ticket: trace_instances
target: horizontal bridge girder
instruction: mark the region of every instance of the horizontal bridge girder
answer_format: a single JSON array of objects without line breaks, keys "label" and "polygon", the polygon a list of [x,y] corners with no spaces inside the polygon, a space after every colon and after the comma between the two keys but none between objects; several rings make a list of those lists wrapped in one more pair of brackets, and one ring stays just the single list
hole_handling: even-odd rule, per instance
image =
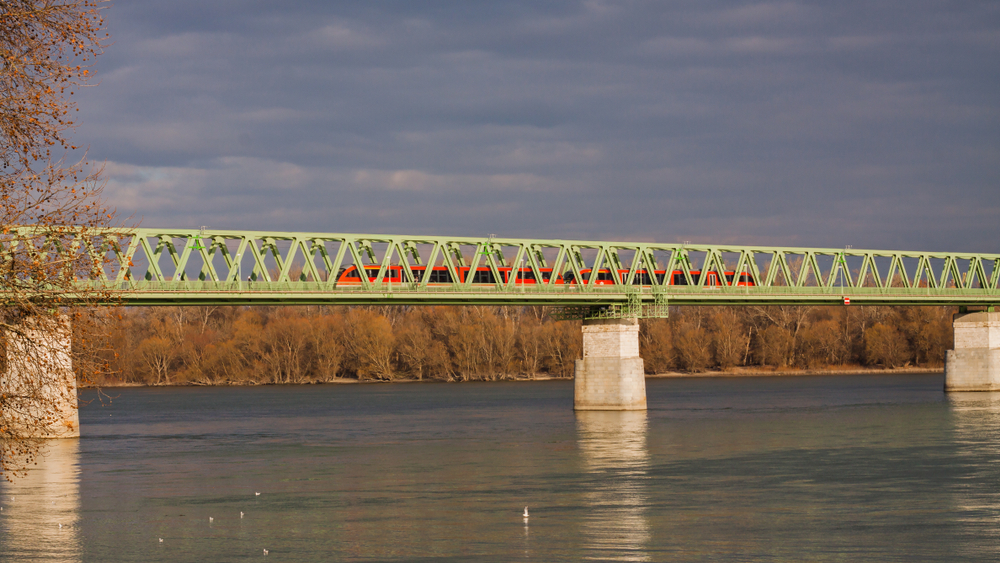
[{"label": "horizontal bridge girder", "polygon": [[991,305],[1000,303],[1000,254],[982,254],[814,248],[458,237],[140,228],[98,231],[73,227],[51,228],[19,227],[0,237],[0,259],[31,251],[51,260],[65,253],[87,253],[105,262],[92,278],[75,281],[78,289],[110,290],[117,300],[136,305],[233,304],[416,304],[613,305],[631,302],[689,305],[842,304],[845,296],[854,304],[915,305]]},{"label": "horizontal bridge girder", "polygon": [[[362,291],[310,291],[292,287],[247,289],[243,283],[244,289],[229,288],[175,289],[159,290],[140,288],[125,295],[126,303],[134,305],[240,305],[320,305],[324,304],[357,305],[395,304],[400,305],[516,305],[561,306],[622,304],[628,301],[630,294],[611,291],[575,292],[557,292],[529,291],[521,292],[501,291],[485,288],[479,291],[447,291],[443,289],[409,290],[402,288]],[[995,294],[990,295],[941,293],[932,295],[914,295],[908,292],[880,291],[876,292],[806,291],[785,292],[757,291],[738,293],[716,291],[652,292],[649,288],[633,293],[642,303],[653,304],[658,298],[672,305],[843,305],[845,295],[853,305],[989,305],[1000,302]]]}]

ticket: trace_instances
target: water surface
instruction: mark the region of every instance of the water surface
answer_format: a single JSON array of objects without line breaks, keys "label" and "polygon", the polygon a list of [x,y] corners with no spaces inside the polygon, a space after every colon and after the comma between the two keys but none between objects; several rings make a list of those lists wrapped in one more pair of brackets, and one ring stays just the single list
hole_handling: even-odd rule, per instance
[{"label": "water surface", "polygon": [[325,561],[579,561],[801,561],[985,561],[1000,558],[1000,394],[943,394],[941,374],[648,380],[648,413],[572,412],[573,382],[357,385],[236,388],[121,389],[81,407],[82,439],[59,441],[29,478],[0,487],[0,561]]}]

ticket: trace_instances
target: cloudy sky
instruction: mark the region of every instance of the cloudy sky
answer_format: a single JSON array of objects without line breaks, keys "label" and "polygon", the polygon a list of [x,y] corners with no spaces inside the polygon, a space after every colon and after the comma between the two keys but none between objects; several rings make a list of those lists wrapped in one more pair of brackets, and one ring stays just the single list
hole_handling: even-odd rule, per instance
[{"label": "cloudy sky", "polygon": [[81,124],[73,139],[89,146],[90,158],[106,162],[108,201],[146,226],[237,229],[641,240],[1000,252],[1000,2],[955,0],[805,1],[624,0],[470,2],[466,0],[351,1],[176,0],[169,2],[117,2],[105,12],[113,43],[97,64],[98,83],[77,97]]}]

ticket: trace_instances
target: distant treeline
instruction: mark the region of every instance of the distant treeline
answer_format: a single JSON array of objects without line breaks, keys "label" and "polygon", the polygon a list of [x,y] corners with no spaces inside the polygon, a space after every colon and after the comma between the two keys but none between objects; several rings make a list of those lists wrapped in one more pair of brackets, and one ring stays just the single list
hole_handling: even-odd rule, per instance
[{"label": "distant treeline", "polygon": [[[261,384],[321,382],[342,378],[390,380],[397,379],[477,380],[571,376],[582,347],[580,321],[554,321],[543,307],[393,307],[200,307],[122,308],[108,313],[111,332],[110,346],[103,354],[110,374],[95,383],[185,384]],[[641,320],[640,346],[647,372],[725,370],[743,366],[797,367],[814,369],[848,366],[898,367],[907,365],[940,366],[952,341],[951,307],[842,307],[774,306],[770,307],[673,307],[670,319]]]}]

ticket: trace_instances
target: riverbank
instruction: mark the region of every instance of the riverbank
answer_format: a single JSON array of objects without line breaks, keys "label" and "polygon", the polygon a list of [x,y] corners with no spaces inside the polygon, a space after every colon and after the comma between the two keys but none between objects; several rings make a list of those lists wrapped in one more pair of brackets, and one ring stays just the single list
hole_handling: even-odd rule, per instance
[{"label": "riverbank", "polygon": [[854,374],[877,375],[912,374],[929,373],[940,373],[944,372],[944,366],[930,367],[922,367],[912,366],[889,369],[871,368],[860,366],[847,366],[843,368],[831,369],[736,368],[723,371],[687,372],[669,372],[647,375],[646,379],[682,378],[727,377],[759,377],[845,375]]},{"label": "riverbank", "polygon": [[[842,368],[827,369],[735,368],[723,371],[685,372],[669,372],[646,375],[646,379],[699,378],[757,377],[812,376],[860,374],[871,375],[917,374],[924,373],[942,373],[945,367],[920,367],[912,366],[889,369],[866,368],[862,366],[846,366]],[[390,380],[343,378],[335,378],[327,380],[311,380],[281,385],[342,385],[404,383],[458,383],[499,381],[510,382],[526,382],[572,380],[572,377],[541,376],[534,377],[516,376],[510,378],[493,380],[475,379],[466,381],[456,380],[400,378]],[[274,383],[259,383],[247,381],[221,381],[217,382],[197,381],[184,381],[149,385],[140,383],[108,381],[98,385],[90,384],[80,385],[81,389],[94,388],[167,387],[199,387],[203,386],[248,387],[275,385]]]},{"label": "riverbank", "polygon": [[106,381],[100,384],[80,384],[79,388],[86,389],[125,388],[148,387],[251,387],[275,385],[345,385],[368,384],[413,383],[436,383],[441,384],[454,383],[522,382],[552,381],[559,380],[572,380],[572,377],[561,377],[540,376],[536,377],[514,377],[503,379],[490,380],[484,379],[457,380],[402,378],[388,380],[382,379],[370,379],[360,380],[353,378],[336,378],[324,380],[311,380],[289,383],[277,383],[269,382],[263,383],[251,381],[220,381],[216,382],[196,381],[185,381],[155,384],[148,384],[129,382]]}]

